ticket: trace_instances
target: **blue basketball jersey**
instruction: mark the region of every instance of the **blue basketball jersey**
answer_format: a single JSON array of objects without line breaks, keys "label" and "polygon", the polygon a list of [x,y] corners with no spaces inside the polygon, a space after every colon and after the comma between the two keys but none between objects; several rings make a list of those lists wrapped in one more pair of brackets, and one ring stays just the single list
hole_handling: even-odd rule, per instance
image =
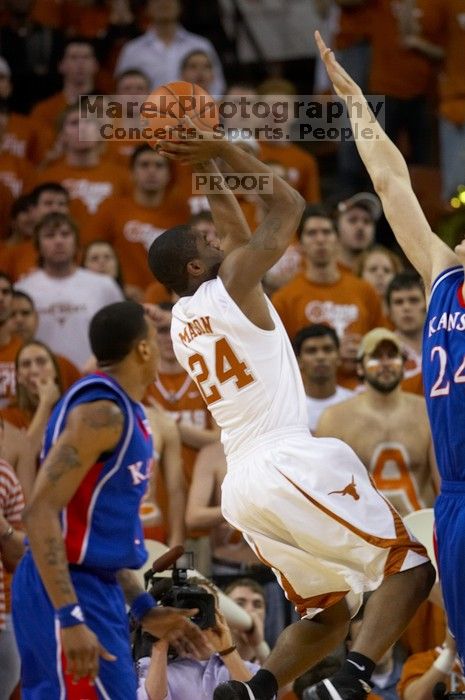
[{"label": "blue basketball jersey", "polygon": [[138,568],[143,565],[147,558],[139,512],[140,502],[146,490],[153,453],[151,431],[142,405],[131,400],[115,380],[106,374],[96,373],[87,376],[74,384],[55,407],[47,426],[41,458],[43,460],[65,427],[69,412],[80,404],[103,400],[110,400],[118,405],[124,417],[124,425],[121,439],[113,452],[101,456],[88,472],[74,495],[61,514],[61,520],[68,561],[72,564],[111,570],[126,568]]},{"label": "blue basketball jersey", "polygon": [[465,481],[465,303],[462,293],[464,278],[463,267],[454,267],[443,272],[436,280],[433,286],[424,330],[422,363],[425,394],[438,466],[442,479],[449,481]]}]

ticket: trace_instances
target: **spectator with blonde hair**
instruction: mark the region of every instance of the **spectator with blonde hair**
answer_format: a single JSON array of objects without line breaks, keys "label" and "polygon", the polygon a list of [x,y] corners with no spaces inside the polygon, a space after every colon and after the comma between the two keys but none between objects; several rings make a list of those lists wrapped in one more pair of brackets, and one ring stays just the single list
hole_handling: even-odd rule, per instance
[{"label": "spectator with blonde hair", "polygon": [[401,260],[397,254],[385,247],[378,244],[363,252],[359,259],[356,272],[358,276],[370,283],[379,295],[385,316],[388,317],[388,305],[386,299],[386,294],[389,284],[394,277],[403,270],[403,265]]}]

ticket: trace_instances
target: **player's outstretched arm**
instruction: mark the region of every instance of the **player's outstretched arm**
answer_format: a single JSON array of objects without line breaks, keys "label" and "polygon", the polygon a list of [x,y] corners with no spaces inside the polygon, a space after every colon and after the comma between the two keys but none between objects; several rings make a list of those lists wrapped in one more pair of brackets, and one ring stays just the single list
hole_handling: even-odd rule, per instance
[{"label": "player's outstretched arm", "polygon": [[335,91],[346,103],[350,96],[357,98],[357,107],[348,110],[354,132],[362,133],[365,128],[373,133],[369,139],[355,139],[356,146],[371,178],[375,189],[381,199],[386,217],[402,249],[423,278],[428,289],[432,281],[441,271],[447,267],[459,264],[458,258],[454,254],[432,231],[412,189],[408,169],[402,154],[387,136],[375,118],[359,87],[337,61],[333,53],[326,45],[317,31],[315,37],[321,56]]},{"label": "player's outstretched arm", "polygon": [[[68,504],[86,475],[102,453],[113,450],[122,435],[123,417],[117,405],[109,401],[98,401],[79,406],[70,412],[66,427],[50,451],[39,472],[29,504],[23,514],[23,518],[33,557],[48,595],[55,609],[59,609],[65,606],[78,606],[79,602],[71,580],[60,522],[60,513]],[[94,633],[84,623],[62,628],[62,643],[67,662],[67,669],[76,679],[86,677],[95,678],[98,673],[99,656],[111,661],[116,658],[101,646]],[[79,611],[75,615],[79,620]]]}]

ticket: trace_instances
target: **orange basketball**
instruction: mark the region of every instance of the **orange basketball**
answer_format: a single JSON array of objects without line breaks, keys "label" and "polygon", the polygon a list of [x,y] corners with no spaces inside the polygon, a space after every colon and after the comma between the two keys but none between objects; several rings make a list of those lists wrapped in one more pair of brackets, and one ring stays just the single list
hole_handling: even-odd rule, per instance
[{"label": "orange basketball", "polygon": [[153,145],[160,141],[167,140],[178,141],[189,136],[189,126],[184,117],[189,117],[195,127],[202,131],[213,131],[219,124],[219,111],[215,101],[207,92],[197,85],[189,82],[178,81],[161,86],[149,95],[141,107],[141,115],[145,118],[146,124],[153,132]]}]

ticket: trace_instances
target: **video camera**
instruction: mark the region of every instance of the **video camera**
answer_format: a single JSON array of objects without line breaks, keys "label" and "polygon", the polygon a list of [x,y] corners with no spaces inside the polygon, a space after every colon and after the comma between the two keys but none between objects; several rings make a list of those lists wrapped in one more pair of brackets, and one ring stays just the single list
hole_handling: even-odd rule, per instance
[{"label": "video camera", "polygon": [[[215,611],[215,597],[200,586],[188,583],[188,570],[194,568],[194,556],[192,552],[184,552],[183,547],[176,547],[155,561],[150,568],[144,573],[145,589],[161,606],[185,609],[198,609],[198,613],[190,620],[202,629],[214,627],[216,622]],[[153,643],[157,639],[143,630],[141,625],[137,625],[133,631],[133,656],[136,661],[145,656],[150,656]],[[160,577],[155,574],[172,567],[172,577]]]}]

